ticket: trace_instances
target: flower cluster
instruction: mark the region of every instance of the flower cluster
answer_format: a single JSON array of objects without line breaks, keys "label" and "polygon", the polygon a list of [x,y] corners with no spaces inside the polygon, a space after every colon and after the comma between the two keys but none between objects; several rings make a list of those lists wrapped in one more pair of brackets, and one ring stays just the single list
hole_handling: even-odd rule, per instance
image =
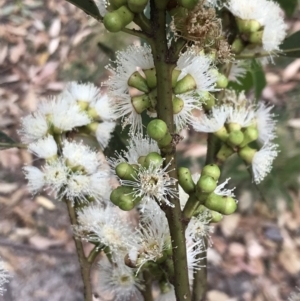
[{"label": "flower cluster", "polygon": [[[233,91],[228,90],[225,95],[223,104],[212,108],[211,113],[203,116],[194,120],[193,125],[195,131],[212,133],[221,139],[224,143],[217,156],[219,160],[223,161],[236,151],[247,163],[252,165],[253,174],[254,180],[258,185],[271,170],[273,161],[278,154],[277,145],[271,142],[276,136],[276,123],[274,116],[271,112],[272,107],[261,102],[256,105],[247,99],[244,93],[237,94]],[[257,139],[263,146],[260,150],[254,150],[247,145]]]}]

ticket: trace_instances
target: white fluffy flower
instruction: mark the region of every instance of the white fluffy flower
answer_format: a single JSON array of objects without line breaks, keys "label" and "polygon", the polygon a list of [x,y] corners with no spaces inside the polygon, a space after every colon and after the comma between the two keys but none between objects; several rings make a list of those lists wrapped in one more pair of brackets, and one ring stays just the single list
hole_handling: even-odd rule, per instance
[{"label": "white fluffy flower", "polygon": [[217,79],[217,75],[213,72],[211,72],[213,66],[212,61],[208,56],[202,55],[198,55],[192,50],[184,53],[180,56],[178,61],[176,69],[181,71],[181,72],[178,78],[178,81],[185,77],[187,74],[191,75],[196,83],[196,89],[193,91],[202,96],[203,92],[211,92],[216,91],[215,86]]},{"label": "white fluffy flower", "polygon": [[105,149],[107,146],[111,138],[113,132],[115,128],[116,124],[114,121],[105,121],[100,123],[99,123],[96,130],[96,138],[98,142],[102,149]]},{"label": "white fluffy flower", "polygon": [[70,142],[66,140],[63,143],[62,154],[65,159],[66,159],[67,165],[73,168],[83,167],[84,169],[87,173],[91,173],[95,172],[98,168],[100,164],[96,152],[92,150],[87,146],[81,143],[71,142]]},{"label": "white fluffy flower", "polygon": [[179,131],[186,127],[187,127],[188,124],[192,124],[194,119],[192,112],[195,109],[200,110],[201,108],[201,104],[199,100],[200,99],[198,99],[192,95],[188,94],[182,94],[177,96],[183,101],[183,106],[180,112],[176,114],[174,114],[174,123],[177,131]]},{"label": "white fluffy flower", "polygon": [[49,129],[49,125],[47,120],[45,116],[39,112],[38,112],[31,114],[21,119],[21,128],[18,133],[21,137],[22,142],[26,143],[35,141],[44,137],[47,135]]},{"label": "white fluffy flower", "polygon": [[105,209],[99,206],[88,206],[79,211],[78,212],[78,220],[80,225],[77,229],[77,232],[80,233],[81,238],[87,239],[89,241],[95,243],[103,244],[109,247],[111,254],[115,261],[120,253],[125,254],[127,250],[128,245],[135,239],[134,234],[130,225],[126,221],[122,220],[121,216],[117,212],[114,207],[107,206]]},{"label": "white fluffy flower", "polygon": [[154,152],[160,153],[160,151],[157,145],[157,142],[153,140],[147,136],[144,137],[141,133],[138,133],[138,134],[130,136],[130,140],[128,142],[128,146],[126,147],[126,151],[121,152],[121,154],[117,153],[116,154],[116,158],[108,160],[113,170],[115,170],[116,166],[120,163],[123,162],[127,162],[130,164],[138,164],[138,159],[142,156],[147,156],[149,153]]},{"label": "white fluffy flower", "polygon": [[256,20],[263,28],[263,33],[262,40],[264,49],[269,52],[279,50],[279,46],[285,37],[286,33],[287,25],[285,24],[281,14],[281,10],[278,3],[272,1],[266,0],[229,0],[227,5],[225,5],[231,12],[235,16],[239,17],[240,19],[247,20]]},{"label": "white fluffy flower", "polygon": [[0,262],[0,296],[3,296],[3,293],[6,291],[4,287],[4,284],[10,282],[8,281],[9,275],[5,267],[3,262],[1,260]]},{"label": "white fluffy flower", "polygon": [[214,133],[221,129],[224,125],[227,119],[228,115],[228,111],[225,106],[222,106],[218,107],[213,107],[212,110],[211,114],[209,115],[204,114],[198,118],[194,118],[192,124],[195,131],[202,132]]},{"label": "white fluffy flower", "polygon": [[235,197],[235,195],[233,191],[236,189],[234,188],[230,189],[226,189],[225,187],[228,183],[231,178],[227,178],[223,183],[218,185],[215,190],[214,193],[218,195],[223,196]]},{"label": "white fluffy flower", "polygon": [[[106,84],[109,88],[110,94],[116,98],[119,99],[129,94],[129,90],[128,81],[130,77],[138,68],[143,69],[150,69],[154,67],[154,63],[152,54],[150,46],[129,46],[125,51],[121,51],[117,52],[116,56],[117,58],[115,63],[118,66],[114,67],[108,64],[107,68],[112,74]],[[131,110],[134,110],[133,106]]]},{"label": "white fluffy flower", "polygon": [[231,67],[230,72],[228,77],[229,81],[235,82],[241,85],[242,83],[239,81],[245,77],[248,71],[249,67],[249,62],[245,60],[238,60],[233,62]]},{"label": "white fluffy flower", "polygon": [[116,119],[111,103],[111,101],[108,95],[102,95],[99,97],[94,101],[90,104],[90,107],[95,109],[98,116],[102,121],[110,121]]},{"label": "white fluffy flower", "polygon": [[25,174],[25,177],[28,181],[28,187],[29,191],[33,194],[35,194],[42,189],[42,188],[45,184],[45,176],[43,172],[39,169],[33,166],[26,166],[22,168]]},{"label": "white fluffy flower", "polygon": [[252,168],[254,180],[256,184],[259,184],[267,175],[271,170],[274,159],[277,157],[279,151],[278,150],[278,146],[277,144],[273,144],[269,142],[266,142],[260,150],[256,152],[252,160]]},{"label": "white fluffy flower", "polygon": [[141,166],[139,166],[135,180],[122,180],[122,185],[129,186],[133,188],[132,194],[134,198],[141,197],[145,198],[145,201],[157,201],[162,204],[166,204],[171,207],[175,206],[169,201],[168,197],[177,197],[177,190],[173,187],[177,181],[175,179],[170,177],[167,171],[166,171],[169,165],[163,168],[155,165],[151,162],[148,168]]},{"label": "white fluffy flower", "polygon": [[74,101],[83,102],[89,103],[94,102],[99,98],[100,91],[101,90],[92,83],[80,83],[73,81],[67,84],[63,92],[63,93],[67,93],[71,96]]},{"label": "white fluffy flower", "polygon": [[34,142],[29,144],[28,146],[28,150],[35,154],[36,156],[41,158],[48,159],[55,158],[57,155],[57,146],[56,142],[53,137],[54,136],[48,135],[47,136]]},{"label": "white fluffy flower", "polygon": [[201,259],[203,259],[204,258],[200,255],[204,252],[204,246],[202,240],[195,242],[188,240],[187,243],[187,262],[189,274],[189,279],[190,283],[192,283],[193,277],[193,275],[196,270],[200,270],[203,266],[201,266]]},{"label": "white fluffy flower", "polygon": [[228,114],[227,119],[227,123],[231,123],[240,125],[242,127],[246,127],[250,125],[251,125],[255,115],[254,110],[244,106],[239,106],[241,107],[235,106],[224,106],[227,110]]},{"label": "white fluffy flower", "polygon": [[116,266],[116,264],[112,264],[106,259],[102,259],[99,263],[99,283],[98,281],[100,292],[106,294],[113,294],[113,300],[118,301],[125,301],[136,300],[137,297],[141,298],[139,291],[142,287],[138,278],[134,274],[133,270],[126,266],[120,261]]},{"label": "white fluffy flower", "polygon": [[[148,261],[156,261],[163,257],[163,253],[169,246],[170,239],[169,228],[164,226],[164,220],[162,215],[158,216],[152,221],[141,223],[140,222],[139,227],[136,231],[137,237],[135,244],[129,254],[131,260],[140,268]],[[162,223],[159,222],[160,219]]]},{"label": "white fluffy flower", "polygon": [[259,136],[258,138],[260,142],[265,143],[266,141],[270,141],[274,139],[276,136],[276,120],[274,120],[275,114],[271,113],[273,106],[268,106],[262,102],[259,102],[256,109],[255,114],[256,125],[258,130]]}]

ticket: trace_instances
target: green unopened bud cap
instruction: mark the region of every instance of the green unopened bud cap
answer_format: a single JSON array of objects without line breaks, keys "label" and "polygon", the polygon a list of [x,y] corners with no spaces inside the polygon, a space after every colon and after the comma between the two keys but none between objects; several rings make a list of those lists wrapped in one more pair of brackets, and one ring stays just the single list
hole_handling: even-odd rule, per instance
[{"label": "green unopened bud cap", "polygon": [[201,175],[206,175],[212,177],[216,182],[219,178],[221,173],[219,167],[215,164],[211,164],[204,166],[204,168],[202,170]]},{"label": "green unopened bud cap", "polygon": [[217,185],[216,181],[211,177],[207,175],[201,175],[201,176],[197,184],[197,189],[204,193],[212,193],[215,189]]},{"label": "green unopened bud cap", "polygon": [[178,78],[181,72],[181,71],[177,69],[173,69],[172,74],[172,88],[174,88],[176,86]]},{"label": "green unopened bud cap", "polygon": [[230,123],[226,125],[228,126],[227,127],[230,132],[233,131],[237,131],[241,130],[241,125],[237,123]]},{"label": "green unopened bud cap", "polygon": [[225,89],[228,85],[228,79],[224,74],[220,74],[219,72],[217,79],[217,83],[216,81],[217,88],[220,88]]},{"label": "green unopened bud cap", "polygon": [[148,93],[149,91],[149,87],[148,87],[146,79],[142,77],[142,75],[137,71],[136,71],[129,77],[128,81],[128,85],[131,87],[133,87],[145,93]]},{"label": "green unopened bud cap", "polygon": [[258,139],[259,134],[257,128],[253,126],[250,126],[246,128],[244,132],[244,138],[243,142],[238,146],[243,147],[244,147],[248,144]]},{"label": "green unopened bud cap", "polygon": [[197,86],[197,85],[193,77],[189,74],[187,74],[187,75],[177,82],[174,89],[174,93],[176,94],[180,94],[185,93],[191,91],[193,91]]},{"label": "green unopened bud cap", "polygon": [[236,17],[237,24],[240,32],[245,33],[250,33],[257,32],[261,27],[260,23],[258,21],[254,20],[244,20],[240,18]]},{"label": "green unopened bud cap", "polygon": [[151,89],[155,88],[157,84],[156,69],[154,68],[149,69],[143,70],[144,74],[145,74],[148,87]]},{"label": "green unopened bud cap", "polygon": [[150,152],[145,158],[143,165],[144,167],[149,168],[149,167],[151,164],[158,167],[162,165],[163,161],[163,160],[160,154],[156,152]]},{"label": "green unopened bud cap", "polygon": [[246,146],[242,148],[241,148],[238,153],[240,157],[244,160],[249,164],[251,164],[254,156],[257,151],[256,150],[249,147],[250,146]]},{"label": "green unopened bud cap", "polygon": [[258,45],[262,44],[263,34],[265,32],[261,31],[259,31],[251,33],[249,37],[249,41],[254,44],[260,44]]},{"label": "green unopened bud cap", "polygon": [[125,186],[120,186],[118,187],[112,191],[110,195],[110,199],[112,203],[118,206],[120,199],[123,194],[128,194],[132,193],[132,188]]},{"label": "green unopened bud cap", "polygon": [[146,94],[143,95],[135,96],[131,98],[132,105],[137,113],[140,114],[145,110],[150,107],[151,104],[148,95],[144,95]]},{"label": "green unopened bud cap", "polygon": [[219,131],[212,133],[221,140],[224,141],[226,141],[228,137],[228,133],[225,127],[224,125],[223,127],[218,130]]},{"label": "green unopened bud cap", "polygon": [[243,51],[244,47],[243,41],[239,38],[236,38],[232,44],[231,49],[234,54],[239,54]]},{"label": "green unopened bud cap", "polygon": [[228,138],[227,143],[228,143],[232,146],[234,147],[240,145],[243,141],[244,139],[244,135],[242,131],[238,130],[236,131],[234,131],[230,132]]},{"label": "green unopened bud cap", "polygon": [[147,132],[150,137],[155,140],[158,141],[165,137],[165,136],[168,132],[168,129],[166,124],[163,120],[157,119],[150,121],[147,127]]},{"label": "green unopened bud cap", "polygon": [[210,209],[211,218],[210,222],[212,223],[216,223],[222,220],[223,219],[223,215],[221,213],[211,210]]},{"label": "green unopened bud cap", "polygon": [[134,198],[132,194],[124,194],[120,197],[118,207],[122,210],[127,211],[131,210],[135,207],[136,203],[134,202]]},{"label": "green unopened bud cap", "polygon": [[229,215],[236,211],[237,207],[236,201],[232,198],[233,197],[216,195],[215,193],[211,193],[205,202],[205,206],[209,209],[220,213],[224,215]]},{"label": "green unopened bud cap", "polygon": [[195,183],[194,183],[190,172],[188,168],[182,167],[181,166],[178,170],[178,180],[180,185],[186,193],[190,194],[191,193],[195,191]]},{"label": "green unopened bud cap", "polygon": [[123,180],[134,180],[134,176],[136,175],[136,171],[133,166],[126,162],[122,162],[116,166],[116,174]]},{"label": "green unopened bud cap", "polygon": [[173,114],[177,114],[181,112],[184,106],[184,102],[181,98],[175,97],[174,97],[172,101],[173,103]]},{"label": "green unopened bud cap", "polygon": [[215,99],[213,95],[209,93],[208,94],[204,99],[203,97],[204,104],[203,102],[203,107],[206,111],[210,110],[214,107],[215,103]]},{"label": "green unopened bud cap", "polygon": [[221,162],[225,162],[229,156],[230,157],[234,152],[234,149],[233,151],[231,147],[230,147],[225,144],[223,144],[218,152],[216,156],[219,161]]}]

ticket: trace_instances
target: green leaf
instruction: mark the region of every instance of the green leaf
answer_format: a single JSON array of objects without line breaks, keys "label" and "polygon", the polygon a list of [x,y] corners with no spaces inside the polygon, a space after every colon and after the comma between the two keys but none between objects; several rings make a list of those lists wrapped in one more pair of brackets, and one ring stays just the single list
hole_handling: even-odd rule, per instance
[{"label": "green leaf", "polygon": [[283,44],[281,46],[282,51],[283,49],[283,53],[277,53],[280,55],[291,57],[300,57],[300,31],[297,31],[297,32],[293,34],[284,40]]},{"label": "green leaf", "polygon": [[253,80],[252,74],[250,70],[249,70],[244,78],[239,79],[239,82],[241,83],[233,82],[229,82],[228,89],[233,89],[238,92],[244,91],[248,93],[253,86],[254,85]]},{"label": "green leaf", "polygon": [[253,82],[255,95],[256,99],[259,99],[262,93],[262,92],[266,85],[267,84],[264,71],[261,64],[253,60],[252,65],[251,71]]},{"label": "green leaf", "polygon": [[285,12],[288,17],[292,16],[296,9],[298,4],[298,0],[276,0]]},{"label": "green leaf", "polygon": [[102,18],[96,5],[94,1],[92,0],[67,0],[67,1],[76,6],[82,10],[89,15],[98,20],[101,20]]}]

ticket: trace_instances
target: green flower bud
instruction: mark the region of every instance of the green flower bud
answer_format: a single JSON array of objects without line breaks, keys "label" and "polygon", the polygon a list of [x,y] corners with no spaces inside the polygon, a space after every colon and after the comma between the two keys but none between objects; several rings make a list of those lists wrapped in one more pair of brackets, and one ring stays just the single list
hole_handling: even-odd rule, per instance
[{"label": "green flower bud", "polygon": [[219,161],[223,163],[224,162],[228,159],[227,158],[231,156],[234,152],[231,147],[230,147],[225,144],[223,144],[220,149],[216,156]]},{"label": "green flower bud", "polygon": [[124,186],[120,186],[118,187],[112,191],[110,195],[110,199],[112,203],[118,206],[121,196],[124,194],[132,193],[132,189],[129,187]]},{"label": "green flower bud", "polygon": [[175,97],[174,97],[172,101],[173,103],[173,114],[177,114],[181,112],[184,106],[184,102],[181,98]]},{"label": "green flower bud", "polygon": [[143,70],[144,73],[146,77],[147,86],[151,89],[155,88],[157,84],[156,69],[154,68],[150,68],[152,69]]},{"label": "green flower bud", "polygon": [[193,216],[197,216],[203,213],[206,209],[206,207],[204,205],[200,204],[195,210],[193,213]]},{"label": "green flower bud", "polygon": [[213,95],[209,93],[208,94],[203,100],[204,100],[203,107],[206,111],[208,111],[212,109],[214,107],[215,103],[215,99]]},{"label": "green flower bud", "polygon": [[185,93],[191,91],[193,91],[197,86],[197,85],[193,77],[189,74],[187,74],[187,75],[177,82],[174,89],[174,93],[176,94],[180,94]]},{"label": "green flower bud", "polygon": [[226,141],[228,137],[228,133],[225,127],[224,126],[216,132],[212,133],[221,140],[224,141]]},{"label": "green flower bud", "polygon": [[172,88],[176,88],[175,87],[177,83],[178,78],[181,73],[181,71],[176,69],[173,69],[172,74]]},{"label": "green flower bud", "polygon": [[131,87],[133,87],[143,92],[148,93],[149,91],[149,87],[148,87],[146,79],[137,71],[136,71],[129,77],[128,81],[128,85]]},{"label": "green flower bud", "polygon": [[206,165],[202,170],[201,175],[206,175],[211,177],[216,181],[218,181],[219,178],[221,173],[219,167],[215,164],[208,164],[210,165]]},{"label": "green flower bud", "polygon": [[185,8],[189,10],[191,10],[198,4],[199,0],[178,0],[178,4]]},{"label": "green flower bud", "polygon": [[236,38],[233,42],[231,48],[232,52],[235,54],[239,54],[243,51],[244,47],[243,41],[239,38]]},{"label": "green flower bud", "polygon": [[115,171],[116,169],[116,174],[123,180],[134,180],[134,176],[136,175],[136,170],[133,166],[126,162],[122,162],[117,165]]},{"label": "green flower bud", "polygon": [[166,124],[163,120],[157,119],[150,121],[147,127],[147,132],[150,137],[156,141],[158,141],[164,138],[168,132],[168,129]]},{"label": "green flower bud", "polygon": [[237,203],[236,202],[232,197],[224,196],[217,195],[213,193],[211,193],[205,202],[205,206],[209,209],[215,211],[216,211],[224,215],[229,215],[236,211],[237,207]]},{"label": "green flower bud", "polygon": [[145,110],[150,107],[150,100],[148,96],[149,95],[144,94],[143,95],[135,96],[131,98],[132,105],[137,113],[140,114]]},{"label": "green flower bud", "polygon": [[223,215],[220,213],[216,211],[210,210],[211,218],[210,222],[212,223],[216,223],[222,220],[223,219]]},{"label": "green flower bud", "polygon": [[258,44],[260,45],[262,44],[263,34],[265,32],[261,31],[259,31],[251,33],[249,37],[249,41],[254,44]]},{"label": "green flower bud", "polygon": [[231,131],[229,134],[228,138],[227,143],[234,147],[239,145],[243,142],[244,138],[244,135],[242,131],[238,130],[239,131]]},{"label": "green flower bud", "polygon": [[116,10],[108,13],[104,16],[103,23],[106,29],[111,32],[118,32],[120,31],[126,26],[133,21],[134,15],[134,14],[124,5],[122,6]]},{"label": "green flower bud", "polygon": [[129,211],[133,209],[135,207],[136,203],[134,198],[132,194],[122,194],[119,200],[118,206],[121,210],[125,211]]},{"label": "green flower bud", "polygon": [[230,132],[233,131],[237,131],[241,130],[241,125],[237,123],[230,123],[226,125],[228,126],[227,127]]},{"label": "green flower bud", "polygon": [[159,148],[163,148],[169,146],[171,143],[173,138],[172,137],[169,132],[162,138],[162,139],[158,141],[158,144]]},{"label": "green flower bud", "polygon": [[243,142],[238,146],[242,148],[244,147],[250,143],[258,139],[259,134],[257,128],[252,126],[250,126],[246,128],[244,132],[244,138]]},{"label": "green flower bud", "polygon": [[211,177],[207,175],[201,175],[201,176],[197,184],[197,189],[202,192],[207,193],[211,193],[216,189],[217,185],[216,181]]},{"label": "green flower bud", "polygon": [[144,167],[149,168],[150,164],[152,163],[153,165],[158,167],[162,165],[163,161],[162,157],[156,152],[150,152],[145,158],[143,165]]},{"label": "green flower bud", "polygon": [[194,183],[190,172],[188,168],[182,167],[181,166],[178,170],[178,180],[180,185],[186,193],[190,194],[195,191],[195,183]]},{"label": "green flower bud", "polygon": [[142,165],[143,165],[145,160],[146,156],[140,156],[138,159],[138,163]]},{"label": "green flower bud", "polygon": [[258,21],[254,20],[244,20],[237,17],[236,16],[236,20],[239,31],[243,33],[252,33],[258,31],[261,27],[260,23]]},{"label": "green flower bud", "polygon": [[258,150],[253,149],[248,146],[244,146],[246,147],[241,148],[238,153],[241,158],[249,164],[251,164],[254,156],[257,151]]},{"label": "green flower bud", "polygon": [[148,0],[128,0],[127,3],[128,1],[128,6],[131,11],[135,13],[142,13],[144,10],[148,2]]},{"label": "green flower bud", "polygon": [[217,88],[220,88],[225,89],[227,87],[228,83],[228,78],[224,75],[219,73],[218,75],[216,84]]},{"label": "green flower bud", "polygon": [[115,10],[119,8],[124,5],[126,5],[127,1],[128,0],[109,0],[109,4],[113,10]]}]

